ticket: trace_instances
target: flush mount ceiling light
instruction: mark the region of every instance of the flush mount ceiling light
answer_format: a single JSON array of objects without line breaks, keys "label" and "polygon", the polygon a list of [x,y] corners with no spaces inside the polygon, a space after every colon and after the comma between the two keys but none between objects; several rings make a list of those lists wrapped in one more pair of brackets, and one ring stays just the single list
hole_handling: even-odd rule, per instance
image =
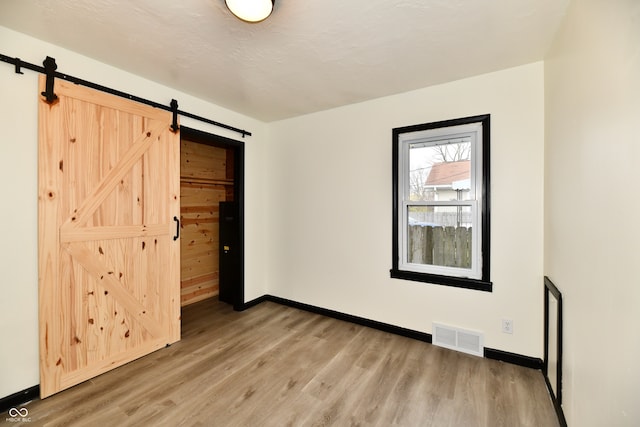
[{"label": "flush mount ceiling light", "polygon": [[253,23],[265,20],[272,12],[275,0],[225,0],[226,6],[235,16],[244,21]]}]

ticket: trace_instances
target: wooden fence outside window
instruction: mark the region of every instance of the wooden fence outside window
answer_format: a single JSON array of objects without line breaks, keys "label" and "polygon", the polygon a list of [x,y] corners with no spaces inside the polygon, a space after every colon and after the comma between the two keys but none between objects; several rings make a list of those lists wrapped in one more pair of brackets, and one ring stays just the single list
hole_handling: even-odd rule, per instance
[{"label": "wooden fence outside window", "polygon": [[408,228],[408,262],[411,263],[464,268],[471,268],[472,246],[472,227],[434,226],[413,225]]}]

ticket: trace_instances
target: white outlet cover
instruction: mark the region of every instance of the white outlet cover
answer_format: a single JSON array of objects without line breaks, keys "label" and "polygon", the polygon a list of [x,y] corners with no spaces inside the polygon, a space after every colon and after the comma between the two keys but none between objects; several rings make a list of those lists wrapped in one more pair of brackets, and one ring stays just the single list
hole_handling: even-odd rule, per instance
[{"label": "white outlet cover", "polygon": [[513,320],[509,319],[503,319],[502,322],[502,332],[504,333],[513,334],[513,328],[514,330],[513,324]]}]

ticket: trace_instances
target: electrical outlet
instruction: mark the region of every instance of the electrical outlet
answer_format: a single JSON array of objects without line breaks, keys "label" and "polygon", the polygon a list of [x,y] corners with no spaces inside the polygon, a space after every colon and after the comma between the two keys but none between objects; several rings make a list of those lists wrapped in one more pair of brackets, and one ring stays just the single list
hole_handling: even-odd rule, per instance
[{"label": "electrical outlet", "polygon": [[513,320],[509,319],[502,319],[502,332],[505,333],[509,334],[513,334]]}]

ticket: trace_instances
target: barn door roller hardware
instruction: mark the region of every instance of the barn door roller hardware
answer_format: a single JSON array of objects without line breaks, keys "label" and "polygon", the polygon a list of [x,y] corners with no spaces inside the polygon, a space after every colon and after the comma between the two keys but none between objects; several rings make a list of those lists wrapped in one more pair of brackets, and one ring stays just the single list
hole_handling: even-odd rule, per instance
[{"label": "barn door roller hardware", "polygon": [[50,104],[59,98],[54,94],[54,86],[55,72],[57,68],[57,65],[54,58],[47,56],[43,63],[46,76],[46,80],[45,91],[40,94],[46,98],[46,102]]},{"label": "barn door roller hardware", "polygon": [[173,98],[170,104],[170,105],[172,113],[172,120],[171,129],[174,133],[178,131],[179,130],[178,121],[177,123],[178,107],[178,101],[174,99]]},{"label": "barn door roller hardware", "polygon": [[44,67],[23,61],[16,57],[10,57],[0,53],[0,61],[14,65],[16,74],[24,74],[21,69],[24,68],[47,75],[45,91],[41,93],[49,104],[58,99],[54,92],[54,79],[58,78],[101,91],[158,108],[163,110],[173,112],[173,117],[171,127],[172,131],[176,132],[179,128],[177,121],[177,115],[181,115],[187,117],[222,128],[241,134],[243,138],[252,135],[248,130],[241,129],[187,112],[178,109],[178,101],[172,100],[169,106],[130,94],[56,71],[57,65],[54,58],[48,56],[43,63]]}]

